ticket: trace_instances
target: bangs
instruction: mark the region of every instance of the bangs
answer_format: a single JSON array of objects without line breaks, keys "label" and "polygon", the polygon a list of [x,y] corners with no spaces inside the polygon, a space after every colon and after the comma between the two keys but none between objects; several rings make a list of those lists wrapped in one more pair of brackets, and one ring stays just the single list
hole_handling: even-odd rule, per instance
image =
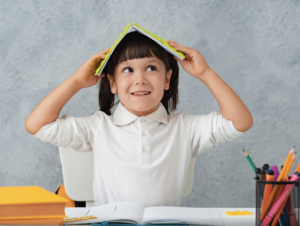
[{"label": "bangs", "polygon": [[170,68],[168,58],[170,54],[154,41],[138,32],[131,32],[124,37],[115,49],[105,67],[103,71],[111,75],[114,75],[114,70],[116,66],[123,62],[128,60],[149,57],[156,57],[163,61],[167,72]]}]

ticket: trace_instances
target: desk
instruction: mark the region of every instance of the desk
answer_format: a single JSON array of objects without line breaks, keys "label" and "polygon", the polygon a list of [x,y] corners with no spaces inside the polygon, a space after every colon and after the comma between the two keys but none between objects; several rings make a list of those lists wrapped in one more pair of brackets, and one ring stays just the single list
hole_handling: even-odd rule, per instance
[{"label": "desk", "polygon": [[[255,226],[255,208],[207,208],[210,209],[214,209],[219,210],[222,218],[223,218],[224,224],[226,226]],[[252,213],[254,215],[236,216],[230,216],[224,213],[228,211],[248,211]],[[65,209],[65,213],[68,217],[68,213],[70,213],[74,207],[66,207]]]}]

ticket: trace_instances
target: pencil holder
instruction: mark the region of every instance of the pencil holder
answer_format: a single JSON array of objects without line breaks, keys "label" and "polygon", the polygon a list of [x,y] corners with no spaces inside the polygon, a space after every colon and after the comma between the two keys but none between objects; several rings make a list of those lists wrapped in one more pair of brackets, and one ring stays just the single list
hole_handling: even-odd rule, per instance
[{"label": "pencil holder", "polygon": [[[288,197],[283,209],[277,222],[276,226],[287,226],[300,225],[300,208],[299,210],[300,202],[300,181],[285,181],[281,182],[260,180],[255,177],[254,179],[256,182],[256,201],[255,222],[255,226],[259,226],[261,222],[260,220],[262,212],[269,213],[269,212],[276,200],[274,200],[272,205],[270,205],[268,209],[266,206],[268,200],[263,196],[270,197],[270,190],[276,189],[277,190],[282,191],[285,185],[293,185],[290,195],[286,197]],[[269,225],[274,225],[273,222],[276,218],[276,213],[274,217]]]}]

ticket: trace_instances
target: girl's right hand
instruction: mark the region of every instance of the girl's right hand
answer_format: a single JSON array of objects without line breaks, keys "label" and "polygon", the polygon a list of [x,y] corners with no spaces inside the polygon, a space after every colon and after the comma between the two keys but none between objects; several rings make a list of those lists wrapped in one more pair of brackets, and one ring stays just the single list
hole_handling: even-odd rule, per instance
[{"label": "girl's right hand", "polygon": [[85,88],[96,85],[99,80],[106,75],[102,72],[99,76],[95,75],[95,73],[101,62],[109,51],[109,46],[108,48],[100,52],[95,54],[77,69],[77,71],[70,77],[72,77],[80,84],[81,88]]}]

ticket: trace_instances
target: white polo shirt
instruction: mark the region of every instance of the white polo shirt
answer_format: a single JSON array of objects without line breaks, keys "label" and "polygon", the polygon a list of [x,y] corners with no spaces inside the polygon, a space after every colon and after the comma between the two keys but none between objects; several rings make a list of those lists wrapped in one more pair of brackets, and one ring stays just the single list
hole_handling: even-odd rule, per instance
[{"label": "white polo shirt", "polygon": [[232,122],[224,118],[221,113],[213,112],[207,115],[193,115],[182,112],[168,115],[161,101],[157,110],[146,116],[138,116],[129,112],[120,101],[113,114],[109,116],[102,111],[98,111],[87,117],[75,117],[64,115],[52,122],[43,126],[34,136],[45,142],[64,147],[70,147],[77,151],[93,151],[94,161],[94,177],[93,188],[95,205],[101,205],[115,202],[130,201],[138,203],[144,206],[180,206],[186,182],[190,159],[211,150],[214,145],[218,145],[226,140],[230,141],[243,133],[235,129]]}]

